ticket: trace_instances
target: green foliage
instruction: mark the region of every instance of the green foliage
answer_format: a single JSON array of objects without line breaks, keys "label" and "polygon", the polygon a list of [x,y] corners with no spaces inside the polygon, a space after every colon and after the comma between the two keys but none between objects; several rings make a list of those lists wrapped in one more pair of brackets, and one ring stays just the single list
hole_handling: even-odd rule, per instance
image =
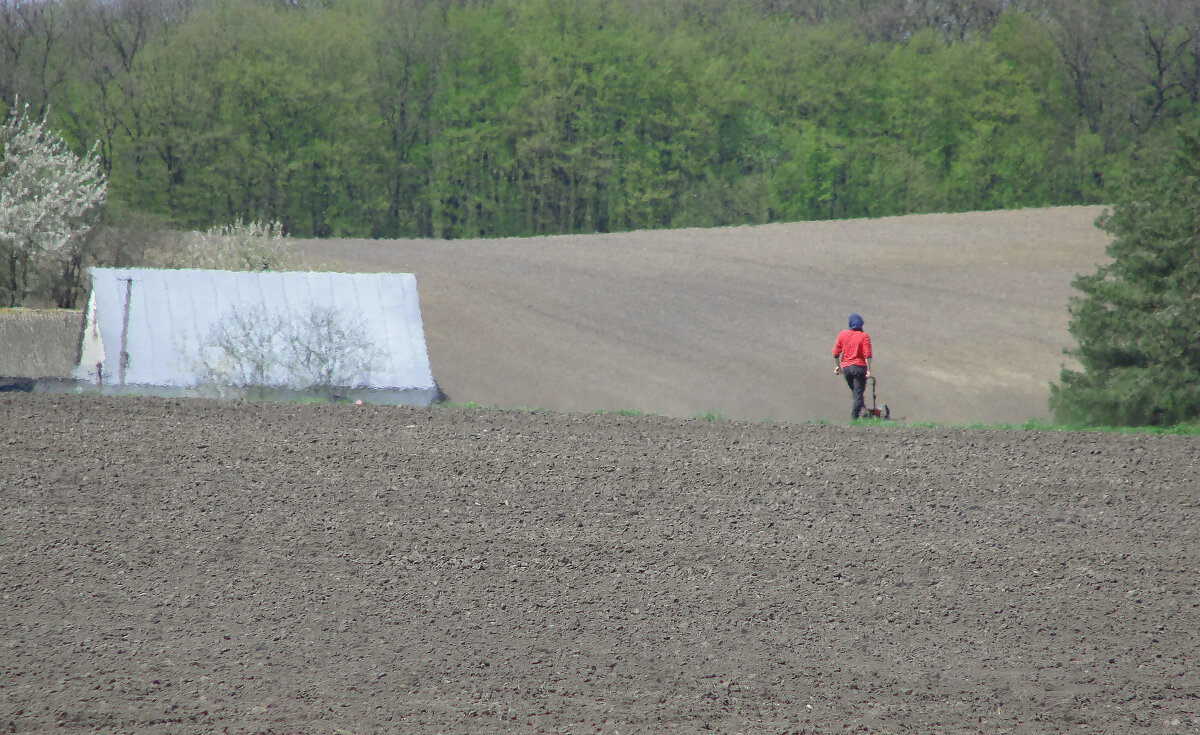
[{"label": "green foliage", "polygon": [[1174,158],[1165,167],[1153,163],[1137,172],[1119,194],[1110,213],[1098,223],[1115,238],[1107,250],[1113,262],[1073,282],[1083,295],[1072,300],[1070,330],[1078,344],[1071,354],[1079,360],[1082,371],[1062,369],[1060,386],[1052,386],[1051,406],[1058,421],[1098,425],[1167,426],[1200,419],[1200,266],[1200,125],[1193,125],[1191,133],[1181,133]]},{"label": "green foliage", "polygon": [[215,0],[193,14],[176,30],[139,56],[133,70],[144,88],[142,115],[153,131],[128,148],[117,144],[113,159],[117,192],[150,210],[171,214],[182,227],[202,227],[239,218],[280,221],[287,230],[322,236],[350,234],[373,220],[383,201],[360,179],[373,165],[367,157],[379,127],[370,121],[365,73],[368,51],[356,36],[361,26],[349,18],[320,13],[283,12],[266,5],[223,0]]},{"label": "green foliage", "polygon": [[1200,56],[1184,41],[1200,37],[1200,15],[1181,4],[1034,0],[985,12],[968,4],[949,15],[927,12],[933,4],[910,4],[905,14],[886,13],[885,3],[647,3],[640,0],[492,0],[483,3],[382,0],[295,3],[225,0],[78,0],[39,17],[47,48],[14,56],[28,30],[0,27],[0,91],[22,83],[29,98],[52,103],[70,141],[98,140],[113,199],[125,211],[165,217],[181,228],[201,230],[233,220],[278,221],[294,236],[489,237],[739,224],[1106,201],[1109,183],[1131,167],[1133,150],[1166,150],[1174,127],[1200,107]]}]

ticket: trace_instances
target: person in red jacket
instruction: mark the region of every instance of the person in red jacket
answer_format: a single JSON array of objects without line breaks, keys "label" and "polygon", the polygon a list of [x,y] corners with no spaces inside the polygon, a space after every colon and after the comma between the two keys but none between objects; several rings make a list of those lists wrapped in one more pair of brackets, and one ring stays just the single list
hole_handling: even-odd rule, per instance
[{"label": "person in red jacket", "polygon": [[838,334],[832,353],[837,365],[834,372],[843,376],[852,392],[852,420],[859,418],[864,408],[864,393],[867,379],[870,375],[870,366],[872,351],[870,338],[863,330],[863,318],[853,312],[848,319],[848,329],[844,329]]}]

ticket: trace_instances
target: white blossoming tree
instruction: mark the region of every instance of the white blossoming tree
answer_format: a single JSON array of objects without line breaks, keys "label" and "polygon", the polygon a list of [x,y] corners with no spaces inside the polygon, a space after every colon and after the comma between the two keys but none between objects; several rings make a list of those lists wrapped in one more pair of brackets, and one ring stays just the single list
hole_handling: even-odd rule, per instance
[{"label": "white blossoming tree", "polygon": [[282,225],[278,222],[244,221],[240,219],[233,224],[211,228],[205,233],[190,233],[187,239],[187,249],[181,264],[187,267],[240,271],[267,270],[285,270],[291,262],[292,255],[290,244],[283,234]]},{"label": "white blossoming tree", "polygon": [[63,270],[64,264],[77,257],[84,236],[96,223],[105,199],[106,183],[95,148],[83,157],[76,155],[59,133],[49,129],[45,118],[37,123],[28,116],[28,105],[18,105],[0,129],[0,285],[0,303],[18,307],[25,302],[37,280]]}]

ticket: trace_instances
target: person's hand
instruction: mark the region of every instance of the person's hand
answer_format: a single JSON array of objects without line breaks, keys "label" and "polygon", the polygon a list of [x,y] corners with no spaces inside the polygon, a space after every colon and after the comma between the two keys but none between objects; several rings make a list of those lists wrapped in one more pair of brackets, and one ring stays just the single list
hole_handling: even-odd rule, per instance
[{"label": "person's hand", "polygon": [[842,370],[840,366],[836,367],[835,366],[834,373],[836,375],[840,375]]},{"label": "person's hand", "polygon": [[868,369],[865,374],[865,378],[869,378],[871,377],[871,373],[869,369]]}]

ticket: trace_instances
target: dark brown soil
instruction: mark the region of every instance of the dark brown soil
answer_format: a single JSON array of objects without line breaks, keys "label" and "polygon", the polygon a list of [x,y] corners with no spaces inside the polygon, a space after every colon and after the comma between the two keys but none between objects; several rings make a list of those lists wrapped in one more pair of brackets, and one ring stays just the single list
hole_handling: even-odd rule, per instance
[{"label": "dark brown soil", "polygon": [[607,415],[321,405],[307,406],[23,395],[0,398],[0,732],[203,733],[639,733],[712,731],[731,733],[1196,732],[1200,725],[1200,569],[1196,553],[1200,514],[1200,442],[1197,438],[745,423]]}]

